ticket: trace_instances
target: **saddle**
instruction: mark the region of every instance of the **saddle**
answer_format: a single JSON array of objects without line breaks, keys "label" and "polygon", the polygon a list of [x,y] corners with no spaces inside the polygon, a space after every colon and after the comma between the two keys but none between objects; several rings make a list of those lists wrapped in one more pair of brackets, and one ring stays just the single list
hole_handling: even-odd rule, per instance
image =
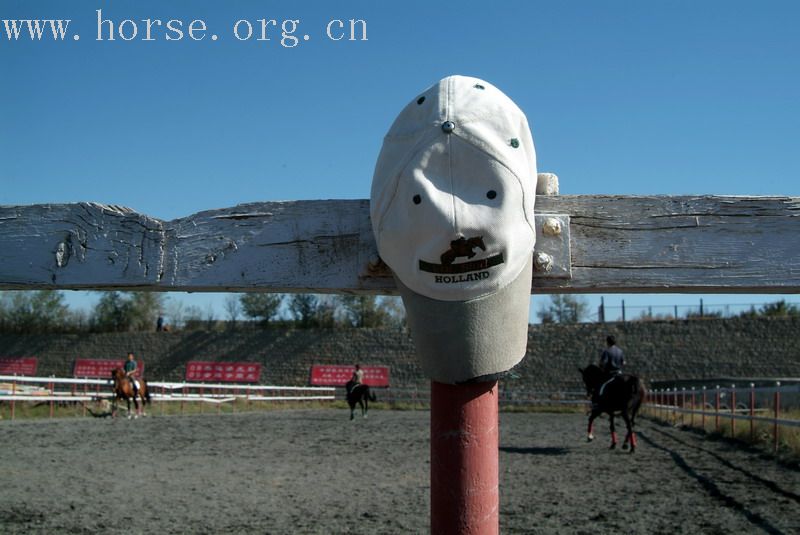
[{"label": "saddle", "polygon": [[622,374],[621,373],[618,373],[611,375],[611,377],[604,382],[599,388],[597,392],[597,397],[602,397],[603,394],[606,387],[617,379],[621,378]]}]

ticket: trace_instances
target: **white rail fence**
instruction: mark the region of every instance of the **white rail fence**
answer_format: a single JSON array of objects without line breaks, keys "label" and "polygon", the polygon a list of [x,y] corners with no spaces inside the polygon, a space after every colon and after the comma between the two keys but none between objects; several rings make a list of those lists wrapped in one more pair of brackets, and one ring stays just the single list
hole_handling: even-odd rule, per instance
[{"label": "white rail fence", "polygon": [[800,384],[783,385],[777,380],[774,387],[757,387],[752,382],[745,388],[735,386],[723,387],[718,385],[714,388],[669,388],[652,390],[649,394],[648,412],[654,417],[679,424],[706,429],[710,428],[719,433],[727,432],[732,436],[737,436],[737,422],[748,422],[750,440],[754,441],[756,437],[757,423],[765,424],[772,429],[773,447],[777,452],[780,443],[781,427],[800,427],[800,420],[780,416],[790,407],[796,410],[800,407]]},{"label": "white rail fence", "polygon": [[[152,401],[161,402],[180,402],[182,412],[185,402],[200,402],[218,405],[229,403],[235,411],[235,401],[242,400],[247,403],[258,401],[331,401],[335,399],[335,387],[308,387],[214,383],[166,382],[153,381],[147,383]],[[105,379],[38,377],[0,375],[0,402],[9,402],[11,419],[15,418],[16,402],[28,402],[49,403],[51,418],[54,414],[56,403],[81,403],[86,411],[85,403],[112,398],[112,381]]]}]

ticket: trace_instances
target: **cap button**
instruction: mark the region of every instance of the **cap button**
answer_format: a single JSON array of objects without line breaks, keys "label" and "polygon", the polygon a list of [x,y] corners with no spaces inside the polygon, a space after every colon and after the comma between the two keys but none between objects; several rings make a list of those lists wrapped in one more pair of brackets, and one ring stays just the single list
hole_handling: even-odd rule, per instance
[{"label": "cap button", "polygon": [[455,124],[451,121],[444,121],[446,122],[442,123],[441,127],[444,132],[448,134],[453,132],[455,128]]}]

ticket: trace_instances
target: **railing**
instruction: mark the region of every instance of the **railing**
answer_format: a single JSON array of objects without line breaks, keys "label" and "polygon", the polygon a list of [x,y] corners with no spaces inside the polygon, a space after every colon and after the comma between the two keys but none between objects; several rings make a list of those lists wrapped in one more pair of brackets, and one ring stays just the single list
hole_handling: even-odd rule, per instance
[{"label": "railing", "polygon": [[756,440],[757,424],[762,424],[761,429],[768,428],[771,432],[774,451],[778,451],[780,443],[781,427],[800,427],[800,420],[780,416],[791,408],[796,411],[800,406],[800,385],[796,384],[785,386],[776,381],[775,386],[767,387],[757,387],[751,382],[747,388],[737,388],[735,384],[729,387],[701,388],[675,388],[655,389],[649,393],[650,402],[645,406],[648,413],[654,417],[680,425],[698,426],[706,430],[710,428],[715,432],[724,434],[726,429],[732,438],[737,436],[737,422],[746,422],[749,427],[749,438],[752,443]]},{"label": "railing", "polygon": [[[584,391],[556,391],[509,389],[500,388],[499,395],[499,405],[513,405],[517,406],[530,405],[540,405],[577,406],[589,404]],[[407,404],[425,406],[430,405],[430,385],[418,388],[410,387],[396,388],[398,387],[378,388],[373,389],[378,402]],[[344,399],[344,389],[337,389],[337,399]]]},{"label": "railing", "polygon": [[[229,403],[235,412],[236,400],[244,401],[248,406],[251,402],[262,401],[334,401],[335,388],[325,387],[307,387],[210,383],[166,382],[153,381],[147,383],[152,401],[163,402],[180,402],[181,413],[186,402],[199,402],[216,404],[219,412],[222,404]],[[10,418],[15,419],[16,402],[48,402],[50,410],[50,417],[53,417],[58,403],[82,403],[85,416],[86,402],[112,398],[111,381],[103,379],[9,376],[0,374],[0,402],[8,402],[10,406]],[[163,415],[164,404],[160,407]]]}]

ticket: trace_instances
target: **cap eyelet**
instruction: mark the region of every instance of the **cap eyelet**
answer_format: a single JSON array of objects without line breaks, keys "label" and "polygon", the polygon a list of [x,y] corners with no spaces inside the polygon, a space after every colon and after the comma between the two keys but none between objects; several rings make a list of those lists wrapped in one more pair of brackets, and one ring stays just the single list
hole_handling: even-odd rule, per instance
[{"label": "cap eyelet", "polygon": [[510,145],[514,148],[518,148],[519,146],[519,140],[516,138],[512,138],[510,141]]},{"label": "cap eyelet", "polygon": [[441,127],[444,132],[448,134],[453,132],[455,128],[455,124],[451,121],[444,121],[446,122],[442,123]]},{"label": "cap eyelet", "polygon": [[426,97],[425,96],[421,96],[416,100],[417,105],[422,105],[425,100]]},{"label": "cap eyelet", "polygon": [[421,196],[418,194],[413,196],[412,200],[414,204],[419,205],[421,202]]},{"label": "cap eyelet", "polygon": [[486,88],[483,85],[479,84],[475,84],[473,87],[480,90],[484,90]]},{"label": "cap eyelet", "polygon": [[486,197],[491,200],[495,199],[497,196],[497,192],[494,190],[490,190],[486,193]]}]

